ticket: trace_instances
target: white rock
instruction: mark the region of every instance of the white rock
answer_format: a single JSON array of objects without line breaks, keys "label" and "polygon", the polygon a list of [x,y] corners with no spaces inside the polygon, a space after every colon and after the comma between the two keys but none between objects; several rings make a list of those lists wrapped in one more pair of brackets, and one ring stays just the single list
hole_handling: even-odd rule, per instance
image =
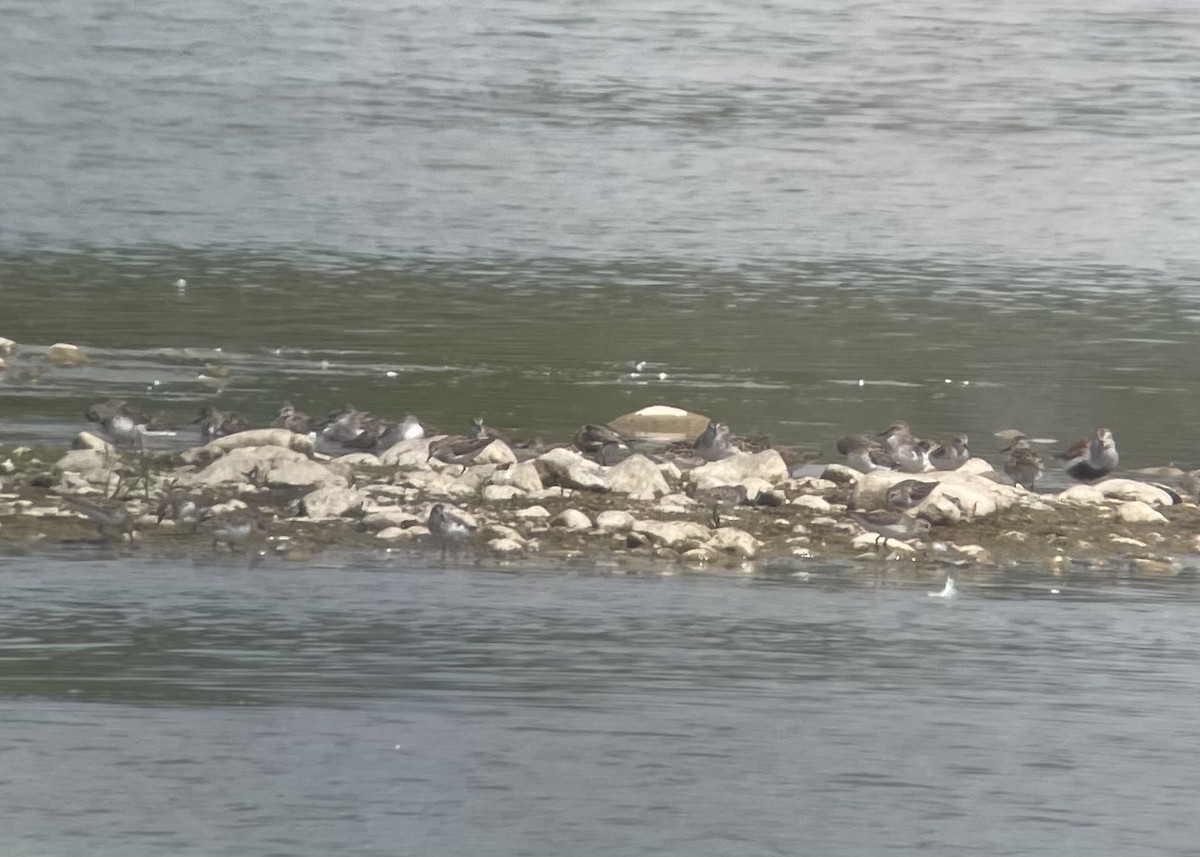
[{"label": "white rock", "polygon": [[366,499],[364,495],[353,489],[342,487],[324,487],[305,495],[300,502],[301,513],[312,520],[326,520],[338,518],[362,509]]},{"label": "white rock", "polygon": [[337,458],[331,463],[352,469],[378,467],[382,466],[382,462],[378,456],[367,452],[352,452]]},{"label": "white rock", "polygon": [[669,546],[674,546],[690,539],[702,542],[707,542],[710,536],[710,531],[705,527],[688,521],[672,521],[638,520],[631,526],[631,532],[647,537],[652,543]]},{"label": "white rock", "polygon": [[53,468],[60,473],[75,473],[89,484],[108,484],[116,467],[120,465],[120,458],[115,454],[93,449],[75,449],[69,451],[54,463]]},{"label": "white rock", "polygon": [[403,440],[394,444],[380,454],[379,459],[383,466],[392,466],[403,469],[408,468],[425,468],[430,467],[429,458],[429,448],[430,440],[422,439]]},{"label": "white rock", "polygon": [[698,485],[714,486],[742,484],[751,477],[761,479],[772,485],[782,482],[789,477],[788,469],[781,455],[774,448],[753,454],[740,452],[721,460],[707,463],[688,471],[688,478]]},{"label": "white rock", "polygon": [[534,505],[521,509],[517,510],[512,514],[516,517],[525,520],[545,519],[551,517],[550,512],[540,505]]},{"label": "white rock", "polygon": [[508,465],[517,464],[517,458],[510,448],[504,441],[496,439],[475,454],[473,460],[474,464],[485,464]]},{"label": "white rock", "polygon": [[976,457],[972,457],[958,468],[954,471],[948,471],[963,474],[969,474],[985,476],[996,474],[993,466],[987,461],[981,458]]},{"label": "white rock", "polygon": [[790,479],[781,486],[797,495],[825,495],[838,489],[838,484],[827,479],[812,476]]},{"label": "white rock", "polygon": [[811,510],[816,513],[827,514],[832,511],[832,505],[828,501],[821,497],[812,495],[801,495],[794,498],[791,502],[792,505]]},{"label": "white rock", "polygon": [[77,434],[72,446],[73,449],[82,450],[93,450],[113,455],[116,455],[118,451],[115,446],[102,438],[90,432],[84,431]]},{"label": "white rock", "polygon": [[1081,484],[1072,486],[1055,495],[1048,497],[1059,503],[1065,505],[1081,506],[1086,505],[1097,505],[1103,503],[1105,499],[1103,492],[1094,486]]},{"label": "white rock", "polygon": [[610,481],[603,467],[575,452],[562,447],[550,450],[534,460],[544,483],[583,490],[608,491],[611,487]]},{"label": "white rock", "polygon": [[522,542],[509,538],[496,538],[488,541],[487,546],[492,552],[503,555],[508,555],[521,553],[525,550],[525,546]]},{"label": "white rock", "polygon": [[[180,475],[178,482],[184,486],[214,486],[233,483],[254,483],[274,488],[316,486],[345,486],[348,480],[302,454],[282,446],[265,445],[243,447],[232,449],[198,473]],[[284,433],[293,437],[302,437],[295,433],[280,429]]]},{"label": "white rock", "polygon": [[423,523],[424,519],[405,509],[397,507],[376,508],[364,517],[363,524],[366,528],[374,530],[390,528],[404,528]]},{"label": "white rock", "polygon": [[482,498],[484,502],[504,502],[513,500],[517,498],[526,496],[525,492],[515,486],[509,485],[503,485],[492,484],[485,486],[482,490]]},{"label": "white rock", "polygon": [[1167,491],[1155,485],[1124,478],[1114,478],[1101,481],[1093,486],[1102,493],[1105,498],[1117,499],[1127,501],[1140,501],[1153,506],[1168,506],[1174,504],[1174,497]]},{"label": "white rock", "polygon": [[402,479],[404,484],[416,489],[423,495],[445,498],[452,496],[455,479],[445,474],[429,470],[414,469],[403,471],[402,475],[398,475],[396,479]]},{"label": "white rock", "polygon": [[485,535],[495,538],[504,539],[511,539],[519,543],[524,544],[526,540],[516,528],[494,522],[487,525]]},{"label": "white rock", "polygon": [[86,365],[89,361],[82,349],[75,345],[67,343],[55,343],[48,348],[47,357],[55,365],[66,368],[71,368]]},{"label": "white rock", "polygon": [[1126,501],[1120,503],[1117,508],[1117,517],[1122,521],[1128,523],[1167,523],[1167,518],[1147,503],[1140,501]]},{"label": "white rock", "polygon": [[754,558],[761,548],[762,543],[746,531],[731,527],[721,527],[714,532],[707,545],[717,550],[738,555],[747,558]]},{"label": "white rock", "polygon": [[607,510],[599,513],[596,518],[595,527],[602,532],[626,532],[631,529],[636,520],[633,514],[624,510]]},{"label": "white rock", "polygon": [[851,540],[852,547],[858,550],[897,551],[903,554],[915,554],[915,548],[907,543],[896,539],[883,537],[871,532],[862,532]]},{"label": "white rock", "polygon": [[258,447],[278,447],[293,451],[305,457],[311,457],[314,452],[312,438],[281,428],[265,428],[248,430],[216,439],[202,446],[190,448],[181,453],[180,457],[186,464],[198,464],[211,461],[237,450]]},{"label": "white rock", "polygon": [[846,465],[834,463],[826,466],[821,478],[839,485],[852,485],[858,482],[862,474],[858,471]]},{"label": "white rock", "polygon": [[[939,488],[917,507],[922,516],[934,523],[951,523],[983,517],[1005,510],[1018,503],[1023,492],[1012,486],[1004,485],[963,469],[952,471],[931,471],[920,474],[920,480],[938,482]],[[887,489],[903,480],[915,478],[913,474],[881,470],[863,474],[855,486],[854,506],[867,509],[882,508]]]},{"label": "white rock", "polygon": [[671,489],[658,466],[641,454],[634,454],[608,469],[611,491],[628,494],[631,500],[639,501],[648,501],[669,493]]},{"label": "white rock", "polygon": [[528,493],[542,491],[544,487],[536,465],[531,461],[525,461],[493,473],[491,480],[494,485],[512,486]]},{"label": "white rock", "polygon": [[575,531],[584,530],[588,530],[592,528],[592,522],[588,516],[581,511],[569,507],[561,512],[551,520],[551,525]]}]

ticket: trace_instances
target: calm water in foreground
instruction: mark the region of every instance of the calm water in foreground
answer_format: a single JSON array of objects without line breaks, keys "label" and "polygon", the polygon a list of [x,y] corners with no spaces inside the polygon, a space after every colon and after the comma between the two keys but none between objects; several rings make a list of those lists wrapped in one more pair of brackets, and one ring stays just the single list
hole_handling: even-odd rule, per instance
[{"label": "calm water in foreground", "polygon": [[1162,584],[1000,577],[963,583],[957,600],[929,599],[930,584],[881,581],[821,568],[805,582],[792,576],[632,578],[557,570],[509,573],[414,566],[405,560],[351,559],[341,568],[247,570],[229,565],[168,566],[140,560],[11,557],[0,561],[1,720],[0,839],[5,854],[324,854],[788,853],[1199,854],[1197,716],[1200,594],[1193,579]]},{"label": "calm water in foreground", "polygon": [[[1127,467],[1200,464],[1199,6],[1105,0],[1056,10],[1037,0],[772,4],[502,0],[483,4],[202,0],[183,4],[0,0],[6,34],[0,62],[0,334],[25,346],[0,378],[0,443],[68,444],[94,399],[119,395],[186,421],[206,402],[268,420],[285,397],[318,414],[349,403],[459,431],[475,413],[518,434],[557,436],[657,401],[672,402],[828,455],[837,436],[907,418],[924,435],[970,434],[974,451],[996,461],[998,428],[1065,440],[1111,425]],[[939,581],[869,588],[843,570],[817,565],[809,582],[787,577],[636,579],[557,567],[494,575],[369,556],[323,567],[247,571],[208,557],[171,561],[55,549],[0,561],[0,854],[727,853],[1198,853],[1197,594],[1194,568],[1161,587],[1111,580],[1066,586],[1033,576],[975,580],[950,604],[924,597]],[[42,354],[62,340],[83,345],[93,362],[77,370],[49,367]],[[198,380],[209,363],[230,370],[219,391]]]}]

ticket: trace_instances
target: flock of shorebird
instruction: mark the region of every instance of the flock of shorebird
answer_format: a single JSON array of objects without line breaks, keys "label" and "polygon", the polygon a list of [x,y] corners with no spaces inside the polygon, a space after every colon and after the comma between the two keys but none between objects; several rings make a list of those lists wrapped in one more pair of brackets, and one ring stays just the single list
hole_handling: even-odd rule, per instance
[{"label": "flock of shorebird", "polygon": [[[958,434],[942,445],[916,438],[907,422],[896,421],[880,433],[847,435],[837,441],[836,448],[848,466],[863,473],[884,469],[913,473],[956,470],[971,458],[967,435]],[[350,405],[316,420],[285,402],[269,426],[309,435],[331,449],[381,451],[400,441],[425,438],[433,433],[411,414],[398,421],[382,419]],[[931,527],[927,520],[905,513],[921,503],[932,491],[937,482],[909,479],[898,482],[886,492],[883,509],[846,513],[860,526],[883,537],[905,540],[923,536]],[[144,449],[144,438],[174,430],[164,417],[144,414],[124,400],[115,399],[95,404],[85,414],[113,443]],[[253,516],[232,514],[215,521],[207,521],[208,498],[175,490],[162,499],[156,516],[198,526],[202,520],[212,529],[214,544],[234,545],[245,540],[256,526]],[[433,435],[427,457],[449,463],[468,464],[476,453],[496,439],[506,440],[519,458],[533,457],[549,447],[539,440],[528,443],[513,442],[476,416],[466,434]],[[734,436],[726,422],[710,421],[704,431],[692,441],[679,443],[658,450],[697,463],[724,459],[741,451],[756,451],[770,446],[768,439]],[[1119,462],[1114,436],[1108,428],[1098,428],[1091,439],[1084,438],[1057,454],[1068,476],[1081,481],[1093,481],[1110,474]],[[636,451],[647,451],[647,445],[625,437],[605,425],[588,424],[580,428],[571,441],[580,454],[609,466]],[[1003,470],[1015,483],[1031,491],[1044,470],[1044,462],[1025,435],[1009,431]],[[132,523],[123,505],[102,505],[83,497],[64,497],[65,504],[91,518],[105,536],[131,532]],[[239,413],[205,406],[192,422],[205,442],[247,430],[252,424]],[[441,503],[431,506],[426,524],[444,552],[447,542],[471,533],[473,526]],[[718,501],[713,507],[713,525],[719,525]]]}]

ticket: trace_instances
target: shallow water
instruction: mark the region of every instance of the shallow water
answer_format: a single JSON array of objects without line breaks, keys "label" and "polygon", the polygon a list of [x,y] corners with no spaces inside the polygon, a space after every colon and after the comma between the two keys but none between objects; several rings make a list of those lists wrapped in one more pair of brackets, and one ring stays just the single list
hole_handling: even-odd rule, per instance
[{"label": "shallow water", "polygon": [[[1200,197],[1192,192],[1200,91],[1200,13],[1192,3],[1104,3],[1050,13],[1039,3],[810,4],[806,5],[499,3],[486,7],[276,3],[248,15],[243,4],[210,0],[171,12],[117,0],[94,7],[15,0],[4,8],[12,37],[0,63],[0,179],[7,189],[0,221],[0,333],[32,347],[0,384],[0,433],[19,440],[68,439],[91,399],[137,396],[183,420],[210,398],[267,420],[284,397],[322,414],[349,401],[394,417],[410,410],[451,431],[477,413],[519,433],[556,435],[661,400],[730,420],[735,430],[828,451],[835,437],[905,418],[928,436],[968,431],[981,454],[994,453],[993,431],[1018,425],[1032,435],[1070,440],[1110,424],[1130,466],[1199,462]],[[82,343],[96,360],[88,369],[43,371],[36,347],[63,340]],[[219,396],[196,379],[207,362],[228,364],[233,378]]]},{"label": "shallow water", "polygon": [[[7,0],[0,80],[0,333],[24,346],[0,377],[0,443],[68,444],[92,400],[121,396],[184,421],[209,402],[267,421],[284,398],[316,414],[350,403],[459,432],[475,413],[519,435],[557,436],[657,401],[675,403],[828,456],[837,436],[906,418],[927,437],[967,431],[975,452],[996,460],[995,430],[1012,427],[1062,442],[1111,425],[1127,466],[1200,464],[1200,199],[1194,183],[1200,98],[1200,11],[1193,2],[1099,2],[1064,11],[1033,2],[661,3],[498,2],[476,5],[199,1],[183,6]],[[206,555],[168,560],[53,545],[37,555],[0,558],[0,721],[0,851],[17,854],[580,853],[1197,853],[1195,567],[1161,586],[1116,577],[1068,582],[1018,570],[964,581],[955,601],[926,598],[942,580],[898,583],[815,564],[809,582],[760,569],[758,576],[632,579],[573,567],[454,570],[383,555],[253,571]],[[41,355],[55,341],[79,342],[93,361],[80,369],[51,368]],[[208,363],[231,370],[220,391],[199,380]]]},{"label": "shallow water", "polygon": [[986,575],[960,583],[956,600],[928,598],[941,582],[888,581],[814,564],[810,577],[626,577],[601,574],[427,567],[408,558],[350,560],[346,568],[248,570],[227,564],[19,557],[0,560],[3,674],[0,678],[0,717],[7,738],[0,784],[0,839],[8,853],[243,854],[523,853],[865,853],[1196,853],[1198,773],[1194,760],[1200,594],[1194,579],[1151,582]]}]

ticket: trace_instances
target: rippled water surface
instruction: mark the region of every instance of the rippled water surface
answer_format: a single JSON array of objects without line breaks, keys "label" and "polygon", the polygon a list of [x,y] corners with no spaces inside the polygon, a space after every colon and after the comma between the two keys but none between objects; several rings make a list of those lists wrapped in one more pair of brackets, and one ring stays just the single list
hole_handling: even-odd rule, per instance
[{"label": "rippled water surface", "polygon": [[928,585],[864,578],[820,568],[809,578],[626,578],[601,575],[422,568],[399,560],[308,570],[173,567],[137,560],[0,561],[5,598],[0,607],[0,714],[6,738],[0,782],[0,839],[8,853],[291,853],[796,853],[1197,853],[1196,652],[1200,602],[1194,580],[1151,584],[981,577],[950,602],[926,597]]},{"label": "rippled water surface", "polygon": [[[5,39],[0,61],[0,331],[23,346],[0,371],[0,443],[67,444],[92,400],[118,395],[185,422],[209,402],[267,421],[284,398],[315,414],[349,403],[457,431],[475,413],[518,434],[556,436],[660,400],[727,419],[735,430],[831,454],[835,437],[904,418],[929,437],[967,431],[975,452],[994,459],[1002,427],[1063,441],[1111,425],[1127,467],[1200,464],[1200,193],[1200,8],[1193,2],[1093,2],[1066,9],[1035,2],[599,3],[502,1],[484,4],[43,2],[0,0]],[[1197,853],[1195,570],[1159,587],[1114,579],[1069,586],[1035,578],[976,579],[950,604],[924,596],[941,581],[871,586],[824,567],[812,579],[635,579],[549,568],[506,574],[426,568],[376,556],[336,567],[258,570],[81,549],[0,560],[0,851],[17,854],[574,853]],[[92,362],[74,370],[49,365],[45,348],[60,340],[82,345]],[[200,379],[209,366],[230,371],[219,390]]]}]

